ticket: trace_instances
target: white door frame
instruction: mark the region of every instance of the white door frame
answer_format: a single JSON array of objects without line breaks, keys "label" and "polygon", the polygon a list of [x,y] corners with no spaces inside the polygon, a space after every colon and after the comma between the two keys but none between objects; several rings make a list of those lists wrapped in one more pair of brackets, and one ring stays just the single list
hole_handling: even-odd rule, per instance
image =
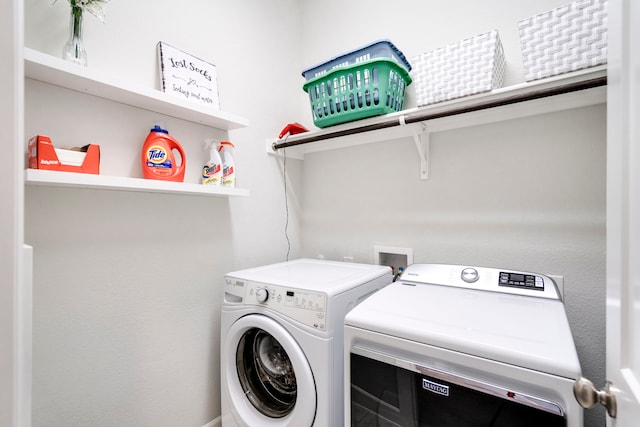
[{"label": "white door frame", "polygon": [[608,63],[607,134],[607,368],[607,378],[612,384],[612,390],[617,400],[617,418],[607,417],[607,426],[628,427],[635,426],[640,418],[640,385],[638,379],[640,375],[640,141],[640,31],[640,3],[636,0],[609,0]]},{"label": "white door frame", "polygon": [[3,3],[3,12],[0,16],[0,79],[3,95],[0,99],[0,127],[2,134],[0,149],[4,160],[0,171],[0,246],[0,426],[27,427],[31,425],[31,390],[30,341],[31,333],[29,315],[21,309],[31,305],[30,290],[25,296],[23,283],[24,263],[23,257],[24,225],[23,215],[24,195],[23,169],[24,161],[24,85],[23,42],[24,2],[20,0],[8,0]]}]

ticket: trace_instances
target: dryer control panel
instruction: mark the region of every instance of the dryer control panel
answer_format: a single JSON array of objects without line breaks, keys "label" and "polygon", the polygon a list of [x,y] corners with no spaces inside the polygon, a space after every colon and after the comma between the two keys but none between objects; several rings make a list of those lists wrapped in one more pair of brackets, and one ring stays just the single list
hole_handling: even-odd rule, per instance
[{"label": "dryer control panel", "polygon": [[407,284],[427,284],[447,286],[535,297],[562,300],[556,284],[550,277],[541,274],[528,272],[482,267],[474,267],[458,265],[434,264],[413,264],[406,269],[401,277],[401,281]]},{"label": "dryer control panel", "polygon": [[225,301],[261,306],[273,310],[310,327],[321,330],[326,330],[327,295],[324,293],[273,285],[230,277],[225,277]]}]

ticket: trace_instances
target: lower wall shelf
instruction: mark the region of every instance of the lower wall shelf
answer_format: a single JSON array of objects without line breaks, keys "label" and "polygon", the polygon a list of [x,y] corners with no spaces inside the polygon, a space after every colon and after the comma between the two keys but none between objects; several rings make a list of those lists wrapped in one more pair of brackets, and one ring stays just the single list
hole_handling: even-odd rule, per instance
[{"label": "lower wall shelf", "polygon": [[237,196],[246,197],[250,195],[248,189],[209,186],[198,184],[144,179],[138,178],[99,175],[32,169],[25,169],[25,185],[31,185],[93,189],[139,192],[194,195],[214,197],[224,197]]}]

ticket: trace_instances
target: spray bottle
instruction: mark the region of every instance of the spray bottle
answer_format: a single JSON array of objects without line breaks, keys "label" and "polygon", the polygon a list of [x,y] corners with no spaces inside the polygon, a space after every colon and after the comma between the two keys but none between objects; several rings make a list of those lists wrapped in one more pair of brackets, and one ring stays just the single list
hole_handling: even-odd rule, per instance
[{"label": "spray bottle", "polygon": [[218,150],[221,155],[223,167],[223,171],[222,186],[231,188],[235,187],[235,171],[234,162],[232,154],[232,150],[235,146],[230,142],[226,141],[222,141]]},{"label": "spray bottle", "polygon": [[209,151],[209,160],[204,165],[202,171],[202,184],[209,185],[219,186],[222,184],[223,172],[222,160],[220,154],[218,153],[220,144],[216,141],[212,139],[207,139],[205,142],[205,146]]}]

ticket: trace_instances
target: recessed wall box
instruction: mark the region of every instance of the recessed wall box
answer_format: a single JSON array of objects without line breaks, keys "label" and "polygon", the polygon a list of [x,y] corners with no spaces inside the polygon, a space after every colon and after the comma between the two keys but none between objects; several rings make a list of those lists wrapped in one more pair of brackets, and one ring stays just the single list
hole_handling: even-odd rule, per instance
[{"label": "recessed wall box", "polygon": [[409,265],[413,264],[413,252],[412,248],[408,248],[385,246],[374,246],[374,263],[380,265],[392,266],[396,272],[400,268],[405,269]]}]

